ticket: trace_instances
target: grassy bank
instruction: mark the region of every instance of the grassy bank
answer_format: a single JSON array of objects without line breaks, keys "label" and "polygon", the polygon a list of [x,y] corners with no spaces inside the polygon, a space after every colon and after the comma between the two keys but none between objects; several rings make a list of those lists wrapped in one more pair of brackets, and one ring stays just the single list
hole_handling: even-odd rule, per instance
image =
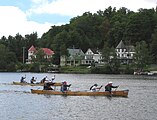
[{"label": "grassy bank", "polygon": [[[95,74],[133,74],[136,69],[133,67],[135,66],[121,65],[119,69],[118,67],[118,69],[113,71],[112,68],[108,67],[110,66],[93,67],[89,68],[86,66],[66,66],[62,67],[59,69],[60,73],[68,73],[83,74],[90,74],[88,73]],[[157,71],[157,65],[150,65],[149,67],[147,66],[144,70],[145,72],[152,71]]]},{"label": "grassy bank", "polygon": [[91,71],[88,67],[87,69],[87,66],[63,66],[65,67],[61,67],[59,71],[62,73],[73,73],[78,74],[76,73],[80,74],[78,73],[83,74],[87,74],[91,73]]}]

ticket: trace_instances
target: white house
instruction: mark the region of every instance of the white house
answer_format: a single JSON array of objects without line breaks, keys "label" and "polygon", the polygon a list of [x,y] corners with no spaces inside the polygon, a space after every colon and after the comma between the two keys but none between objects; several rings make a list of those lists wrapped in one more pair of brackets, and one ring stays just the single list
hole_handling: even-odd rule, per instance
[{"label": "white house", "polygon": [[[76,49],[72,48],[74,49],[67,49],[69,53],[69,56],[61,56],[60,59],[60,65],[63,66],[67,65],[72,66],[77,66],[82,64],[87,65],[91,65],[93,63],[99,65],[103,65],[104,63],[101,52],[97,49],[92,49],[88,48],[88,49],[84,54],[83,51],[80,49]],[[120,42],[115,49],[116,49],[117,58],[119,59],[121,63],[126,64],[127,64],[133,61],[133,55],[135,54],[134,47],[135,46],[125,46],[122,40]],[[111,60],[113,57],[114,56],[110,56]]]},{"label": "white house", "polygon": [[82,59],[82,64],[87,64],[96,63],[100,64],[98,63],[102,63],[102,57],[101,53],[97,50],[91,49],[90,48],[86,51],[85,56],[83,61]]},{"label": "white house", "polygon": [[117,57],[121,62],[122,63],[127,64],[131,62],[132,62],[134,54],[135,54],[134,46],[125,46],[122,40],[121,40],[119,44],[117,45],[116,50]]}]

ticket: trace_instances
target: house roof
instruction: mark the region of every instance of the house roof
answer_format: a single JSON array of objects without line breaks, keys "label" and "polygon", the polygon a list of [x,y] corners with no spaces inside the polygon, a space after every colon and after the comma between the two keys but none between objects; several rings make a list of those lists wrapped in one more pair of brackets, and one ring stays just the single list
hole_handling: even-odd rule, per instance
[{"label": "house roof", "polygon": [[[44,52],[46,55],[53,55],[54,53],[55,52],[48,48],[41,48]],[[31,52],[32,51],[34,51],[35,53],[36,49],[33,45],[27,50]]]},{"label": "house roof", "polygon": [[126,49],[126,48],[122,40],[121,40],[119,44],[117,45],[116,49]]},{"label": "house roof", "polygon": [[99,53],[98,49],[91,49],[94,54],[99,54]]},{"label": "house roof", "polygon": [[127,51],[130,52],[134,52],[135,50],[134,46],[130,45],[131,46],[126,46]]},{"label": "house roof", "polygon": [[33,45],[27,50],[30,51],[36,51],[35,47]]},{"label": "house roof", "polygon": [[55,52],[48,48],[42,48],[42,49],[46,55],[53,55],[54,53]]},{"label": "house roof", "polygon": [[67,49],[70,55],[84,55],[83,51],[80,49]]},{"label": "house roof", "polygon": [[90,51],[94,53],[91,54],[99,54],[101,53],[97,50],[99,49],[94,49],[88,48],[88,49],[85,54],[86,54]]}]

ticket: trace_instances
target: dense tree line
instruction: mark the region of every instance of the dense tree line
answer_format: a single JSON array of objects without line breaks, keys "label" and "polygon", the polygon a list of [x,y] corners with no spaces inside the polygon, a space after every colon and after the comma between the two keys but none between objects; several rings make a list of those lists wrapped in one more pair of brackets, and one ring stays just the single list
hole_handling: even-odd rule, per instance
[{"label": "dense tree line", "polygon": [[115,48],[121,40],[127,45],[132,45],[136,46],[137,41],[138,42],[145,41],[148,46],[148,48],[150,52],[150,56],[152,56],[152,62],[156,64],[157,58],[157,45],[156,47],[157,39],[157,28],[156,30],[157,24],[157,13],[156,9],[139,9],[138,12],[134,12],[129,10],[128,9],[123,7],[118,10],[116,10],[116,8],[109,7],[103,11],[100,11],[100,10],[93,14],[89,12],[85,12],[82,16],[78,16],[71,19],[69,24],[64,25],[60,26],[52,26],[50,30],[42,36],[40,41],[39,42],[40,46],[45,45],[45,47],[49,47],[56,51],[56,63],[59,64],[59,59],[60,53],[63,49],[62,48],[63,45],[66,48],[80,48],[84,51],[85,51],[89,48],[97,48],[101,50],[103,50],[104,46],[106,47],[106,43],[107,44],[109,48]]},{"label": "dense tree line", "polygon": [[[84,52],[89,48],[96,48],[101,50],[105,55],[105,50],[110,51],[109,47],[110,48],[115,48],[121,39],[127,45],[131,45],[138,46],[141,43],[145,46],[147,45],[147,49],[149,50],[148,54],[152,58],[150,62],[153,63],[157,63],[157,10],[152,8],[153,9],[140,9],[136,12],[131,11],[123,7],[117,10],[116,8],[109,7],[103,11],[100,10],[95,13],[85,12],[83,15],[75,17],[71,19],[69,24],[64,25],[60,26],[51,26],[50,30],[43,34],[41,38],[37,38],[37,33],[33,33],[29,35],[25,35],[23,38],[19,33],[14,37],[10,35],[7,39],[5,36],[0,39],[0,50],[6,48],[8,52],[11,52],[11,54],[15,54],[16,62],[22,62],[23,50],[23,46],[26,50],[25,55],[26,57],[28,48],[32,45],[39,47],[46,47],[50,48],[55,51],[55,55],[53,59],[53,64],[59,64],[59,60],[61,54],[67,54],[66,49],[75,47],[76,48],[81,48]],[[107,61],[107,56],[103,55],[105,58]]]},{"label": "dense tree line", "polygon": [[37,46],[38,42],[39,38],[38,40],[37,33],[33,33],[29,35],[25,35],[25,37],[21,36],[20,34],[16,34],[16,36],[14,37],[10,35],[7,39],[4,35],[0,40],[0,62],[1,60],[0,65],[0,70],[3,71],[15,71],[17,66],[16,65],[20,63],[23,63],[23,56],[25,61],[27,58],[27,52],[28,54],[27,50],[31,47],[29,46],[33,45]]}]

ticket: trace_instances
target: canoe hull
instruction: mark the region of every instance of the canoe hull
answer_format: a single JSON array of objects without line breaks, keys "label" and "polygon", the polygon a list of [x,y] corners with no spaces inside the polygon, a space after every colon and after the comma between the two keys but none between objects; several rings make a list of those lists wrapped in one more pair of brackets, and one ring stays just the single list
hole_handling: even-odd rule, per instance
[{"label": "canoe hull", "polygon": [[123,97],[127,97],[128,95],[129,90],[114,91],[113,90],[111,95],[110,93],[105,91],[106,92],[94,92],[80,91],[71,91],[63,92],[59,91],[47,90],[37,90],[31,89],[31,93],[36,94],[43,94],[56,95],[60,95],[75,96],[116,96]]},{"label": "canoe hull", "polygon": [[[43,86],[45,85],[40,83],[36,84],[26,83],[14,82],[13,80],[13,84],[16,85],[24,85],[37,86]],[[56,83],[52,86],[61,86],[63,84],[60,83]]]}]

